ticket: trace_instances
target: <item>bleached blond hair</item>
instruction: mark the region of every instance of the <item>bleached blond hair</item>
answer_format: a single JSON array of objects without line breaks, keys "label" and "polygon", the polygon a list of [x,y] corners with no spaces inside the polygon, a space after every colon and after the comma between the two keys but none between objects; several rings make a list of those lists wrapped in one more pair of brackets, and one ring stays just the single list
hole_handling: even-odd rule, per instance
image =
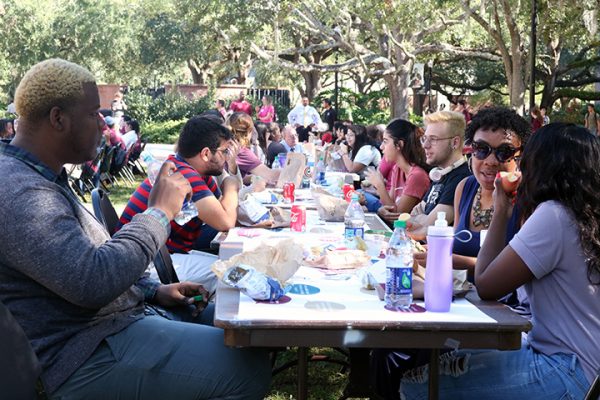
[{"label": "bleached blond hair", "polygon": [[66,108],[75,104],[84,97],[83,83],[95,83],[95,78],[88,70],[74,63],[61,59],[48,59],[33,66],[24,76],[15,92],[15,102],[16,110],[20,117],[30,120],[35,121],[47,115],[54,106]]},{"label": "bleached blond hair", "polygon": [[431,114],[426,115],[424,119],[425,126],[428,126],[430,124],[440,123],[444,123],[449,134],[453,136],[459,136],[462,143],[464,139],[464,134],[466,126],[466,122],[463,114],[458,112],[443,110],[445,111],[438,111]]}]

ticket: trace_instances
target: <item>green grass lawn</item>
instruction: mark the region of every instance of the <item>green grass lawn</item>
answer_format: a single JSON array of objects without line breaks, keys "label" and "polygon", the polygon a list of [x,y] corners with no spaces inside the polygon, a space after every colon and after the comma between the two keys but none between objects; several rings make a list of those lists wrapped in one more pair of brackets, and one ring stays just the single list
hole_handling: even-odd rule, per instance
[{"label": "green grass lawn", "polygon": [[[334,363],[323,361],[310,361],[308,368],[308,398],[315,400],[332,400],[340,398],[346,385],[349,371],[348,368]],[[265,398],[268,400],[287,400],[297,398],[297,367],[294,365],[289,368],[279,373],[273,377],[270,394]],[[327,348],[311,348],[310,355],[317,359],[327,358],[346,361],[344,356],[333,349]],[[291,349],[278,353],[275,368],[279,366],[296,359],[296,348]]]}]

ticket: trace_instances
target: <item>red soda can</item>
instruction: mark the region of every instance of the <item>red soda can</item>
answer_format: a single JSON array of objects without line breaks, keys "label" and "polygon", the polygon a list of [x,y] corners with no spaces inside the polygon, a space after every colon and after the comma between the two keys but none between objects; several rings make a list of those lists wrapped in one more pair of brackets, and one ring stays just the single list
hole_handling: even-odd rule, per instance
[{"label": "red soda can", "polygon": [[352,201],[351,200],[352,194],[355,192],[353,184],[344,184],[343,189],[344,199],[348,202]]},{"label": "red soda can", "polygon": [[290,230],[297,232],[304,232],[306,229],[306,211],[305,206],[293,205],[291,209],[291,213]]},{"label": "red soda can", "polygon": [[288,182],[284,184],[283,189],[283,194],[284,202],[287,203],[293,203],[295,200],[295,184],[292,182]]}]

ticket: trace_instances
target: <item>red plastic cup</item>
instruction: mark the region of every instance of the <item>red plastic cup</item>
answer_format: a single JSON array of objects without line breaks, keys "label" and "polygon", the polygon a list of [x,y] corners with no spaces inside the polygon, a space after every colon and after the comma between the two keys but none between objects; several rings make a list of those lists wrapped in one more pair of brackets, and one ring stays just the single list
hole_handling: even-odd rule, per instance
[{"label": "red plastic cup", "polygon": [[287,203],[293,203],[295,200],[295,184],[292,182],[288,182],[284,184],[283,189],[283,194],[284,202]]},{"label": "red plastic cup", "polygon": [[291,209],[291,213],[290,228],[292,231],[299,232],[304,232],[306,229],[306,211],[305,207],[297,205],[293,205]]}]

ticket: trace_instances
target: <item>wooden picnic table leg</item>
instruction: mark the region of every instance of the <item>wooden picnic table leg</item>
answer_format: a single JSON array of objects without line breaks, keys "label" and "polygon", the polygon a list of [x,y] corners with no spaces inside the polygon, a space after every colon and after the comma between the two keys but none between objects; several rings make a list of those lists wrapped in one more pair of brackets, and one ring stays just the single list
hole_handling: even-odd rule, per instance
[{"label": "wooden picnic table leg", "polygon": [[428,396],[429,400],[439,400],[439,361],[440,349],[431,349],[429,368],[428,391]]},{"label": "wooden picnic table leg", "polygon": [[298,386],[297,388],[298,392],[297,400],[307,400],[308,396],[308,387],[307,383],[308,379],[308,347],[298,347],[297,353],[298,361],[297,368],[298,378],[297,382]]}]

